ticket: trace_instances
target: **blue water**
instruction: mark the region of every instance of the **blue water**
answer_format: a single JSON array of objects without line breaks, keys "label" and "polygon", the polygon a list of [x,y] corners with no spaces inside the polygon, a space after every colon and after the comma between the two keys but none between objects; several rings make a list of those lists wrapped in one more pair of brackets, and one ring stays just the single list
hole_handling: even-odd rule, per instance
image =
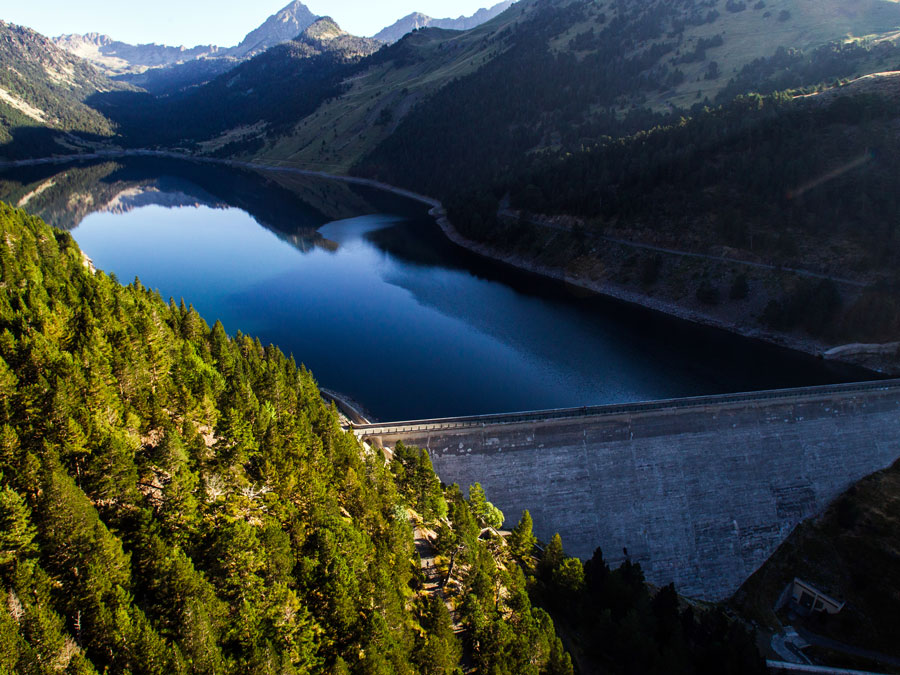
[{"label": "blue water", "polygon": [[[360,191],[360,215],[332,221],[315,207],[300,215],[287,197],[277,213],[267,197],[265,218],[246,194],[232,207],[142,205],[121,213],[97,212],[88,215],[71,232],[96,265],[127,283],[136,276],[163,295],[191,303],[210,324],[219,318],[231,335],[238,330],[275,344],[307,366],[322,385],[360,400],[379,420],[404,419],[613,403],[837,381],[846,378],[814,360],[743,339],[596,298],[577,297],[558,284],[500,268],[449,244],[421,206],[391,195]],[[156,202],[166,202],[166,182],[156,175]]]}]

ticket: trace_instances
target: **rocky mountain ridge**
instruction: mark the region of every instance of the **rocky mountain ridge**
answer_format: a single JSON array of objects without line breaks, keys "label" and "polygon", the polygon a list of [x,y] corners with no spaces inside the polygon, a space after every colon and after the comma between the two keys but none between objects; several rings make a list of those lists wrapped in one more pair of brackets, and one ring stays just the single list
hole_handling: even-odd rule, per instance
[{"label": "rocky mountain ridge", "polygon": [[214,45],[205,45],[192,47],[163,45],[154,43],[135,45],[116,40],[107,35],[98,33],[67,34],[53,38],[54,44],[68,52],[92,62],[98,69],[111,76],[139,73],[148,69],[169,66],[201,58],[215,58],[226,55],[227,50]]},{"label": "rocky mountain ridge", "polygon": [[248,34],[241,43],[229,51],[229,55],[241,58],[247,58],[260,53],[271,47],[293,39],[320,18],[312,13],[302,2],[296,0],[271,16],[260,26]]},{"label": "rocky mountain ridge", "polygon": [[400,19],[393,24],[383,29],[373,37],[384,42],[393,43],[414,30],[427,27],[431,27],[455,30],[470,30],[492,19],[510,7],[515,0],[505,0],[489,8],[482,8],[470,16],[460,16],[456,18],[444,18],[436,19],[420,12],[414,12]]},{"label": "rocky mountain ridge", "polygon": [[313,113],[321,101],[338,96],[343,90],[345,81],[360,61],[376,52],[384,44],[370,38],[359,38],[344,32],[332,19],[325,17],[314,22],[292,40],[275,46],[243,62],[203,84],[170,96],[153,96],[145,92],[96,97],[95,106],[119,127],[121,141],[129,146],[182,148],[223,157],[237,148],[260,144],[259,135],[277,137],[290,130],[297,121]]},{"label": "rocky mountain ridge", "polygon": [[200,45],[192,47],[163,45],[154,43],[133,45],[99,33],[69,34],[53,38],[53,42],[59,47],[92,63],[108,76],[121,78],[140,85],[147,80],[138,77],[152,69],[170,68],[202,60],[221,60],[221,68],[206,68],[204,72],[214,71],[223,72],[240,62],[262,52],[271,47],[293,39],[318,19],[301,1],[295,0],[270,17],[261,25],[247,34],[238,45],[231,47],[222,47],[214,45]]}]

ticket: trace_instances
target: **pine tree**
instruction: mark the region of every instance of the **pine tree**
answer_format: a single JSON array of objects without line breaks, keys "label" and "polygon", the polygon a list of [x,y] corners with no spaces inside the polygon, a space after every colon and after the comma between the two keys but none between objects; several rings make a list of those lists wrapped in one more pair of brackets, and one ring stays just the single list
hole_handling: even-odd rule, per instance
[{"label": "pine tree", "polygon": [[554,573],[560,566],[565,558],[561,538],[559,533],[555,533],[541,556],[538,567],[541,577],[548,582],[551,580]]},{"label": "pine tree", "polygon": [[[5,487],[0,490],[0,568],[37,550],[33,543],[36,531],[30,520],[30,510],[20,495],[9,487]],[[2,482],[2,473],[0,473],[0,482]]]},{"label": "pine tree", "polygon": [[485,492],[480,483],[476,483],[469,487],[469,506],[476,518],[489,527],[500,528],[504,521],[504,516],[500,510],[487,500]]},{"label": "pine tree", "polygon": [[512,554],[522,561],[526,563],[526,566],[530,566],[537,539],[533,532],[533,522],[529,511],[525,509],[519,522],[513,529],[508,541]]}]

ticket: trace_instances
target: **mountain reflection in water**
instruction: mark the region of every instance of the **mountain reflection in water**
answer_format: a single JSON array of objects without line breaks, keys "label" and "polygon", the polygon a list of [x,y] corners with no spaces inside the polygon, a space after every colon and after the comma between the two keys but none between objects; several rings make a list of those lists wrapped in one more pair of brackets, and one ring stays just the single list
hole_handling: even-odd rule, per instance
[{"label": "mountain reflection in water", "polygon": [[422,205],[382,191],[298,175],[237,170],[185,162],[141,159],[89,164],[17,168],[0,173],[0,199],[27,209],[58,227],[69,230],[98,267],[126,282],[138,276],[145,285],[192,304],[211,325],[218,318],[232,335],[238,330],[275,344],[309,367],[322,385],[360,401],[380,419],[402,419],[600,404],[842,381],[859,375],[810,358],[596,297],[576,297],[561,284],[504,268],[460,249],[445,239]]}]

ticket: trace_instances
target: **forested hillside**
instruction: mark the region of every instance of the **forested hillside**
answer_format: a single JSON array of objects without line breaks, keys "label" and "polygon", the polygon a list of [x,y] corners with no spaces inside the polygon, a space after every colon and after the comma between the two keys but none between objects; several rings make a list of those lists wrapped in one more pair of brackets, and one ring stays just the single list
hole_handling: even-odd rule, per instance
[{"label": "forested hillside", "polygon": [[[219,322],[210,329],[193,309],[166,302],[136,281],[125,288],[101,272],[91,273],[70,236],[3,204],[0,208],[0,584],[0,672],[224,673],[369,673],[454,672],[464,652],[481,673],[566,673],[572,670],[547,614],[530,606],[521,572],[500,543],[481,540],[481,524],[491,514],[453,488],[444,495],[424,454],[387,464],[380,452],[366,450],[340,428],[336,412],[323,404],[311,375],[277,350],[239,334],[229,339]],[[446,605],[423,588],[410,521],[433,524],[446,515],[441,528],[456,550]]]},{"label": "forested hillside", "polygon": [[[419,105],[352,171],[439,197],[448,206],[450,224],[485,254],[632,301],[733,330],[779,340],[817,354],[846,343],[886,343],[884,348],[846,358],[873,368],[895,370],[900,311],[897,301],[895,210],[897,124],[896,74],[887,73],[846,80],[874,69],[889,70],[900,62],[900,50],[893,39],[838,40],[803,49],[776,48],[771,54],[691,78],[701,83],[692,102],[679,98],[688,69],[727,49],[734,33],[758,20],[756,7],[718,13],[715,4],[668,3],[652,12],[652,5],[621,3],[608,16],[596,3],[545,3],[511,29],[507,49],[474,73],[453,82]],[[888,26],[897,6],[858,5],[857,21],[869,10]],[[730,29],[709,37],[686,38],[699,27],[723,24]],[[660,92],[686,104],[682,109],[658,105]],[[744,57],[763,49],[758,45],[747,48]]]},{"label": "forested hillside", "polygon": [[[249,152],[262,146],[264,137],[280,134],[311,113],[325,100],[342,93],[342,80],[351,73],[354,64],[377,49],[381,43],[370,39],[357,38],[342,31],[331,19],[318,19],[293,40],[272,48],[197,89],[168,97],[157,98],[145,93],[130,93],[95,97],[91,103],[120,125],[124,143],[135,146],[176,146],[225,156],[239,152]],[[199,146],[199,142],[220,137],[213,145]]]},{"label": "forested hillside", "polygon": [[[671,249],[708,256],[705,274],[695,268],[675,299],[697,301],[710,307],[729,302],[748,307],[748,295],[764,299],[756,317],[760,324],[774,330],[799,331],[833,342],[891,342],[900,332],[897,267],[900,254],[897,214],[898,145],[896,100],[877,93],[858,94],[853,86],[847,92],[795,100],[787,95],[751,96],[624,138],[610,139],[580,153],[534,156],[514,179],[493,184],[493,191],[462,192],[449,200],[451,221],[469,238],[519,252],[527,258],[543,255],[548,235],[556,237],[553,254],[581,260],[584,266],[602,264],[611,278],[626,282],[628,255],[615,262],[605,258],[612,242],[630,241],[662,250],[644,252],[643,260],[630,271],[632,285],[664,295],[666,277],[678,273],[678,263],[664,253]],[[764,281],[782,269],[807,269],[811,274],[774,288]],[[731,265],[744,280],[714,276],[715,259],[745,261],[753,265]],[[554,228],[530,223],[528,214],[564,214],[575,218],[557,220]],[[506,195],[514,209],[502,217],[498,195]],[[896,78],[886,78],[884,88],[895,87]]]},{"label": "forested hillside", "polygon": [[[761,29],[764,11],[729,12],[722,2],[684,0],[677,2],[624,2],[607,5],[591,1],[533,3],[530,12],[491,39],[499,44],[491,59],[476,71],[451,82],[410,111],[393,132],[355,166],[354,172],[410,187],[443,198],[452,192],[514,176],[523,158],[538,151],[577,152],[603,142],[603,138],[627,136],[701,111],[715,102],[726,103],[739,94],[815,87],[857,74],[889,69],[900,63],[900,49],[891,40],[824,40],[812,43],[780,26],[777,18],[769,17],[773,36],[786,31],[787,42],[775,44],[767,38],[748,44],[743,33]],[[900,8],[893,4],[896,16],[884,16],[884,30],[900,25]],[[731,68],[726,71],[715,56],[727,51]],[[827,20],[816,25],[827,36]],[[374,58],[387,59],[392,52],[385,50]],[[740,47],[729,44],[738,38]]]},{"label": "forested hillside", "polygon": [[48,39],[32,30],[0,21],[0,106],[0,147],[6,146],[3,154],[13,153],[15,157],[39,156],[79,150],[77,141],[65,132],[80,132],[90,135],[95,141],[113,136],[116,130],[114,124],[86,103],[87,99],[98,92],[132,89],[127,85],[116,83],[99,73],[89,63],[58,48]]}]

